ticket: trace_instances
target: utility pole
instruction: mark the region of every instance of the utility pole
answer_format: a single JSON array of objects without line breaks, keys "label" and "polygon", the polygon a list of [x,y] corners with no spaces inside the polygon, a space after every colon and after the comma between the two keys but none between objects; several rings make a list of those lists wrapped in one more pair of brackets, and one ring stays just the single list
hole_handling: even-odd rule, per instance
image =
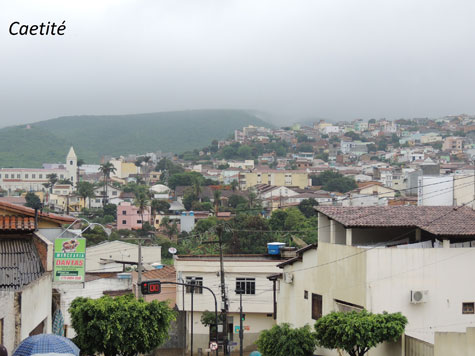
[{"label": "utility pole", "polygon": [[235,291],[237,292],[240,296],[240,327],[239,331],[240,345],[240,356],[243,356],[243,317],[242,298],[242,294],[245,292],[241,289]]},{"label": "utility pole", "polygon": [[[138,281],[137,286],[139,286],[141,285],[142,279],[142,257],[141,244],[141,240],[139,237],[138,244]],[[142,296],[141,288],[139,287],[138,288],[138,297],[141,298]]]},{"label": "utility pole", "polygon": [[223,342],[224,352],[225,355],[229,355],[228,345],[227,324],[227,318],[228,306],[226,294],[225,279],[224,271],[223,256],[223,252],[222,245],[223,243],[222,238],[223,230],[223,226],[217,226],[218,239],[220,255],[220,267],[221,289],[221,293],[223,306],[222,310],[224,317],[223,326],[224,344]]}]

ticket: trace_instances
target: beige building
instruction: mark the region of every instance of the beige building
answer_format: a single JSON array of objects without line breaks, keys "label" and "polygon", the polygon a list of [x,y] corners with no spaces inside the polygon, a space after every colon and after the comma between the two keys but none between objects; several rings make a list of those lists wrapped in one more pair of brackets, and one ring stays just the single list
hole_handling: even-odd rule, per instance
[{"label": "beige building", "polygon": [[[405,331],[406,335],[425,343],[434,344],[437,332],[463,332],[475,322],[474,305],[475,285],[469,283],[460,271],[472,271],[475,267],[473,256],[475,244],[475,212],[469,208],[433,207],[397,206],[391,207],[346,208],[342,207],[318,207],[319,239],[318,246],[309,246],[298,251],[297,257],[280,264],[282,274],[277,300],[277,323],[289,322],[295,326],[312,325],[322,316],[332,311],[344,311],[366,309],[371,312],[401,312],[409,321]],[[400,342],[383,344],[369,352],[370,356],[403,356],[404,337]],[[320,355],[338,355],[336,351],[320,349],[315,352]]]},{"label": "beige building", "polygon": [[[244,294],[242,295],[243,311],[245,315],[244,328],[244,347],[245,351],[255,350],[254,342],[262,331],[271,328],[274,324],[273,282],[266,277],[280,272],[276,265],[283,261],[264,255],[229,255],[224,257],[224,267],[226,283],[226,289],[229,306],[227,325],[228,331],[228,338],[231,342],[239,344],[239,294],[235,293],[237,288],[244,288]],[[197,284],[211,288],[218,299],[218,311],[222,308],[219,273],[220,269],[219,257],[214,255],[201,255],[199,256],[176,256],[175,267],[177,274],[177,281],[183,281],[189,283],[194,278]],[[194,348],[193,352],[197,352],[198,348],[207,349],[210,341],[215,339],[214,334],[210,336],[210,328],[203,325],[200,320],[205,310],[214,312],[214,299],[209,291],[197,289],[194,294],[193,313],[193,336]],[[185,288],[184,294],[185,298],[184,309],[187,315],[187,338],[188,352],[190,345],[191,315],[191,292],[190,288]],[[176,296],[177,307],[181,310],[183,309],[183,287],[177,287]]]},{"label": "beige building", "polygon": [[239,173],[239,184],[241,190],[246,190],[258,184],[265,184],[277,186],[281,186],[305,188],[311,185],[310,179],[307,171],[299,170],[256,170],[252,171]]},{"label": "beige building", "polygon": [[448,137],[444,140],[442,148],[443,151],[459,151],[463,150],[463,143],[464,139],[460,137]]},{"label": "beige building", "polygon": [[111,174],[111,177],[115,177],[121,179],[126,178],[133,174],[137,174],[139,171],[138,167],[132,162],[125,162],[122,156],[118,159],[111,159],[109,162],[113,165],[116,170],[115,172]]}]

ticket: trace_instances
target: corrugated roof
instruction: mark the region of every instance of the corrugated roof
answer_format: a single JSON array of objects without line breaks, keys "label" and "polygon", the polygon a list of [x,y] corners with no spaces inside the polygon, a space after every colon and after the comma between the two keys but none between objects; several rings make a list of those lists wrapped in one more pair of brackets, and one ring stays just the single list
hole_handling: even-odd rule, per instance
[{"label": "corrugated roof", "polygon": [[0,290],[19,290],[24,286],[39,278],[44,272],[39,255],[30,237],[23,237],[14,239],[6,238],[0,238]]},{"label": "corrugated roof", "polygon": [[342,224],[347,227],[363,228],[374,227],[408,227],[419,228],[435,235],[456,236],[475,236],[475,211],[468,207],[434,206],[416,206],[409,205],[405,206],[395,206],[343,207],[324,206],[316,207],[317,211]]},{"label": "corrugated roof", "polygon": [[12,231],[16,230],[29,231],[35,231],[35,220],[33,217],[11,216],[0,216],[0,231],[4,230],[5,231]]}]

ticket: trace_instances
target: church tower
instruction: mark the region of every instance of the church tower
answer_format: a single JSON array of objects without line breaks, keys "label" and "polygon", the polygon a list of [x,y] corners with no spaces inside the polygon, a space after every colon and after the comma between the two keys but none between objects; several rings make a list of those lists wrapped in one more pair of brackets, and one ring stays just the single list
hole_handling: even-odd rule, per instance
[{"label": "church tower", "polygon": [[73,183],[73,187],[76,187],[78,178],[77,175],[77,167],[78,169],[77,162],[77,157],[75,153],[74,148],[71,146],[66,158],[66,168],[68,175],[65,177],[68,179]]}]

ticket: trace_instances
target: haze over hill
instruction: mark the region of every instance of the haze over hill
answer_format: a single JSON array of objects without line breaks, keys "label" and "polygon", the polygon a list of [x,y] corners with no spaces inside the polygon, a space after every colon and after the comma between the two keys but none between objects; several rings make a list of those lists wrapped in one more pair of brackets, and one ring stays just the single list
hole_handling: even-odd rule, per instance
[{"label": "haze over hill", "polygon": [[272,125],[260,119],[256,113],[244,110],[190,110],[129,115],[99,116],[68,116],[34,123],[34,124],[0,128],[0,167],[37,167],[46,162],[63,162],[70,145],[74,146],[77,155],[87,163],[98,163],[103,155],[117,156],[123,154],[154,152],[158,151],[179,153],[208,145],[213,139],[224,139],[238,129],[248,125],[254,125],[270,127]]}]

